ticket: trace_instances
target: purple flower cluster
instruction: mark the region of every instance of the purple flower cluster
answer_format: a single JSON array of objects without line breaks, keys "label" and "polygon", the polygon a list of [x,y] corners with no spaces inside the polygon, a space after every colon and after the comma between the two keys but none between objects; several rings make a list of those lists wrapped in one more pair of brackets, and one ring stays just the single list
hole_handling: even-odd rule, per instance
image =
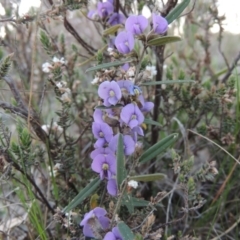
[{"label": "purple flower cluster", "polygon": [[[105,209],[98,207],[97,207],[92,210],[84,215],[84,219],[81,221],[80,226],[83,226],[83,234],[87,237],[95,238],[97,236],[93,235],[100,230],[108,230],[110,226],[110,219],[107,217],[106,216],[107,213]],[[114,227],[112,230],[105,235],[104,240],[122,240],[122,237],[117,227]]]},{"label": "purple flower cluster", "polygon": [[104,20],[107,20],[107,23],[112,26],[124,23],[125,19],[124,15],[121,13],[114,12],[113,0],[109,0],[105,2],[98,2],[97,6],[97,10],[93,10],[89,11],[88,16],[89,18],[94,19],[97,17],[98,17]]},{"label": "purple flower cluster", "polygon": [[[148,26],[148,21],[144,16],[140,15],[136,16],[135,15],[128,17],[128,18],[125,23],[125,31],[119,33],[116,38],[115,41],[115,45],[119,52],[123,54],[126,54],[132,51],[134,47],[134,36],[142,34]],[[153,27],[152,31],[156,34],[163,34],[167,31],[168,25],[168,24],[167,20],[159,15],[157,15],[153,13],[152,16],[152,21]]]},{"label": "purple flower cluster", "polygon": [[[98,90],[98,94],[101,99],[104,106],[109,108],[103,109],[95,109],[93,116],[94,120],[92,127],[92,131],[96,141],[94,145],[95,149],[91,154],[92,162],[91,166],[93,171],[99,174],[100,178],[108,180],[107,189],[109,194],[115,196],[117,195],[117,186],[115,177],[116,175],[116,154],[118,143],[119,133],[116,129],[120,128],[123,135],[124,152],[125,156],[129,156],[133,154],[137,143],[138,135],[143,136],[144,134],[141,125],[144,121],[144,113],[149,112],[153,107],[153,102],[145,102],[140,88],[136,86],[129,80],[122,80],[116,81],[105,81],[100,84]],[[118,104],[120,105],[116,108],[110,108],[117,105]]]}]

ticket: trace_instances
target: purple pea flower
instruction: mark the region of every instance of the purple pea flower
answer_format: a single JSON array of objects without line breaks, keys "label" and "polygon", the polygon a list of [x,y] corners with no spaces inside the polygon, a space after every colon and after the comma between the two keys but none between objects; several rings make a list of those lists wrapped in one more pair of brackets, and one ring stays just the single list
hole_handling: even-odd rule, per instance
[{"label": "purple pea flower", "polygon": [[136,143],[138,139],[138,135],[143,136],[144,136],[144,133],[141,127],[138,126],[134,127],[132,130],[131,128],[132,132],[131,130],[131,135],[135,143]]},{"label": "purple pea flower", "polygon": [[128,18],[125,23],[125,28],[126,30],[134,35],[138,35],[143,33],[143,31],[147,28],[148,24],[148,20],[143,16],[141,15],[137,15],[139,16],[132,16],[128,17]]},{"label": "purple pea flower", "polygon": [[108,144],[113,136],[113,131],[111,127],[106,123],[101,123],[93,122],[92,129],[93,134],[96,139],[97,137],[97,141],[94,146],[97,148],[102,147],[103,147],[107,142]]},{"label": "purple pea flower", "polygon": [[107,213],[105,209],[98,207],[96,207],[96,208],[92,210],[84,215],[84,219],[81,221],[80,226],[83,226],[83,233],[85,236],[94,238],[94,232],[92,228],[99,224],[101,225],[101,228],[105,230],[109,228],[110,220],[109,218],[105,217],[105,216]]},{"label": "purple pea flower", "polygon": [[132,96],[139,95],[142,93],[142,90],[140,89],[141,88],[135,85],[132,85],[130,89],[130,93]]},{"label": "purple pea flower", "polygon": [[109,2],[98,2],[97,8],[99,16],[102,18],[106,18],[107,17],[112,13],[113,13],[114,9],[113,4]]},{"label": "purple pea flower", "polygon": [[118,191],[117,187],[117,183],[115,178],[112,178],[108,180],[107,186],[107,190],[109,194],[113,196],[117,196]]},{"label": "purple pea flower", "polygon": [[156,15],[154,12],[152,15],[153,29],[156,34],[163,34],[167,31],[168,27],[168,23],[166,19],[163,17],[159,15]]},{"label": "purple pea flower", "polygon": [[94,114],[93,112],[93,116],[94,122],[101,123],[105,123],[103,119],[104,119],[104,112],[100,109],[95,109]]},{"label": "purple pea flower", "polygon": [[115,25],[124,23],[125,19],[124,15],[120,13],[116,13],[114,12],[110,17],[108,21],[108,25],[109,24],[113,26]]},{"label": "purple pea flower", "polygon": [[[127,156],[131,155],[134,151],[135,149],[135,143],[133,139],[130,135],[124,135],[123,137],[124,153]],[[111,140],[109,144],[109,147],[112,151],[116,152],[118,143],[119,134],[116,134]]]},{"label": "purple pea flower", "polygon": [[104,148],[98,148],[92,151],[90,155],[90,156],[93,160],[97,155],[102,154],[106,154],[104,155],[109,154],[115,155],[114,154],[114,152],[108,147]]},{"label": "purple pea flower", "polygon": [[105,236],[103,240],[123,240],[123,239],[120,233],[118,228],[116,227],[114,227],[111,232],[108,232]]},{"label": "purple pea flower", "polygon": [[120,116],[121,120],[125,123],[132,129],[137,126],[142,124],[144,120],[144,116],[138,107],[136,103],[129,103],[131,104],[127,104],[124,108],[123,106]]},{"label": "purple pea flower", "polygon": [[112,175],[115,175],[116,173],[116,156],[110,153],[106,153],[108,154],[99,154],[96,156],[95,156],[93,161],[91,165],[92,170],[100,174],[100,179],[102,179],[103,181],[104,178],[111,179]]},{"label": "purple pea flower", "polygon": [[115,45],[119,52],[123,54],[126,54],[132,51],[134,47],[134,39],[133,35],[129,32],[125,32],[123,31],[118,34],[115,40]]},{"label": "purple pea flower", "polygon": [[103,104],[108,107],[108,106],[115,105],[116,105],[119,100],[120,100],[122,96],[120,87],[119,86],[116,82],[117,81],[103,81],[99,86],[98,90],[98,94],[104,101],[104,103]]},{"label": "purple pea flower", "polygon": [[121,65],[121,69],[125,71],[126,73],[129,68],[130,68],[129,63],[125,63],[122,67]]},{"label": "purple pea flower", "polygon": [[98,16],[98,12],[95,10],[90,10],[87,15],[88,18],[95,20]]},{"label": "purple pea flower", "polygon": [[139,100],[142,106],[140,109],[143,113],[146,113],[152,110],[154,106],[154,103],[150,102],[145,102],[144,98],[141,94],[139,97]]}]

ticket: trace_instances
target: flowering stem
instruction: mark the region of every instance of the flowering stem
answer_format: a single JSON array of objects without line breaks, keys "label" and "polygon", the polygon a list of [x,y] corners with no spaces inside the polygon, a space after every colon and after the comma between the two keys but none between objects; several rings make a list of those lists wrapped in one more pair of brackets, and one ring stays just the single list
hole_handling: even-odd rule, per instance
[{"label": "flowering stem", "polygon": [[147,48],[147,46],[144,46],[143,50],[139,59],[139,63],[138,63],[135,75],[135,82],[136,80],[140,70],[141,64],[141,62],[144,56],[145,52]]},{"label": "flowering stem", "polygon": [[118,200],[116,204],[116,206],[113,213],[113,217],[111,221],[110,228],[111,228],[113,227],[114,219],[115,221],[114,217],[114,215],[115,217],[117,213],[119,208],[120,208],[121,202],[122,199],[125,192],[127,185],[127,181],[128,183],[127,179],[125,179],[121,194],[120,195],[118,198]]}]

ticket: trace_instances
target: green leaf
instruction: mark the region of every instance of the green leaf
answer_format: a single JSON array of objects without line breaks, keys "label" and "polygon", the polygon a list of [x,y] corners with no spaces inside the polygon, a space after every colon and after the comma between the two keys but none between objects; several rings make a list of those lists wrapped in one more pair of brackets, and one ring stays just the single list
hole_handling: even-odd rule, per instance
[{"label": "green leaf", "polygon": [[123,222],[122,221],[118,223],[117,226],[121,235],[123,240],[134,240],[134,235],[130,228]]},{"label": "green leaf", "polygon": [[96,178],[88,184],[85,188],[81,190],[77,196],[63,209],[64,214],[65,213],[70,211],[77,206],[89,196],[94,192],[101,182],[102,181],[98,178]]},{"label": "green leaf", "polygon": [[164,81],[157,81],[145,82],[140,85],[143,86],[150,86],[154,85],[169,84],[176,84],[189,83],[193,83],[196,81],[192,80],[166,80]]},{"label": "green leaf", "polygon": [[86,73],[92,71],[102,69],[113,67],[117,66],[122,65],[124,64],[133,61],[130,59],[122,61],[116,61],[108,63],[104,63],[93,67],[87,69],[86,72]]},{"label": "green leaf", "polygon": [[134,180],[139,182],[140,181],[144,182],[153,181],[161,180],[165,178],[167,176],[164,174],[160,173],[157,173],[153,174],[149,174],[143,175],[133,176],[129,177],[129,180]]},{"label": "green leaf", "polygon": [[132,199],[132,196],[126,193],[124,193],[121,204],[126,206],[130,214],[133,214],[134,212],[134,207]]},{"label": "green leaf", "polygon": [[14,54],[12,53],[8,55],[1,61],[0,66],[0,79],[6,76],[11,66],[12,60]]},{"label": "green leaf", "polygon": [[190,2],[190,0],[184,0],[179,4],[166,16],[166,21],[167,19],[169,25],[171,23],[180,16],[182,12],[186,9]]},{"label": "green leaf", "polygon": [[161,36],[163,37],[158,37],[151,40],[147,42],[148,45],[153,46],[157,46],[164,45],[169,43],[176,42],[181,40],[181,38],[177,36]]},{"label": "green leaf", "polygon": [[122,183],[126,177],[125,163],[124,156],[123,138],[122,134],[119,134],[118,139],[117,156],[117,170],[116,179],[119,190]]},{"label": "green leaf", "polygon": [[105,105],[96,106],[95,109],[111,109],[123,107],[124,106],[120,104],[116,104],[116,105],[108,107],[104,106]]},{"label": "green leaf", "polygon": [[103,36],[111,35],[115,34],[118,30],[118,29],[124,27],[120,24],[116,24],[118,25],[115,25],[105,30],[104,29]]},{"label": "green leaf", "polygon": [[144,123],[146,124],[153,125],[161,127],[163,126],[159,123],[151,119],[149,119],[145,118]]},{"label": "green leaf", "polygon": [[154,158],[158,155],[162,153],[177,140],[178,134],[174,133],[166,137],[151,147],[143,153],[139,159],[140,164],[141,163],[145,163],[150,160]]}]

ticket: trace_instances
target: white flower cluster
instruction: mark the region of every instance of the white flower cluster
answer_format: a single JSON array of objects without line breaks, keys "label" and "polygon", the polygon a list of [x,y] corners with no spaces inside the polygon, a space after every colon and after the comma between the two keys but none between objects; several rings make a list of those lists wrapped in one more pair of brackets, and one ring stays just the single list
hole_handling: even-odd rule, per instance
[{"label": "white flower cluster", "polygon": [[138,182],[134,180],[131,180],[128,182],[128,186],[134,188],[135,190],[138,186]]},{"label": "white flower cluster", "polygon": [[46,73],[47,73],[51,72],[52,68],[53,70],[56,65],[66,65],[67,63],[66,59],[65,61],[63,57],[61,58],[60,59],[54,56],[52,60],[53,62],[53,64],[48,63],[48,62],[43,63],[42,66],[42,71]]},{"label": "white flower cluster", "polygon": [[60,126],[55,122],[52,124],[52,127],[49,125],[42,125],[41,128],[48,134],[49,134],[50,128],[51,127],[51,132],[55,133],[60,134],[63,132],[63,128]]},{"label": "white flower cluster", "polygon": [[156,67],[154,66],[146,66],[146,71],[148,72],[149,76],[149,78],[153,78],[157,73]]}]

